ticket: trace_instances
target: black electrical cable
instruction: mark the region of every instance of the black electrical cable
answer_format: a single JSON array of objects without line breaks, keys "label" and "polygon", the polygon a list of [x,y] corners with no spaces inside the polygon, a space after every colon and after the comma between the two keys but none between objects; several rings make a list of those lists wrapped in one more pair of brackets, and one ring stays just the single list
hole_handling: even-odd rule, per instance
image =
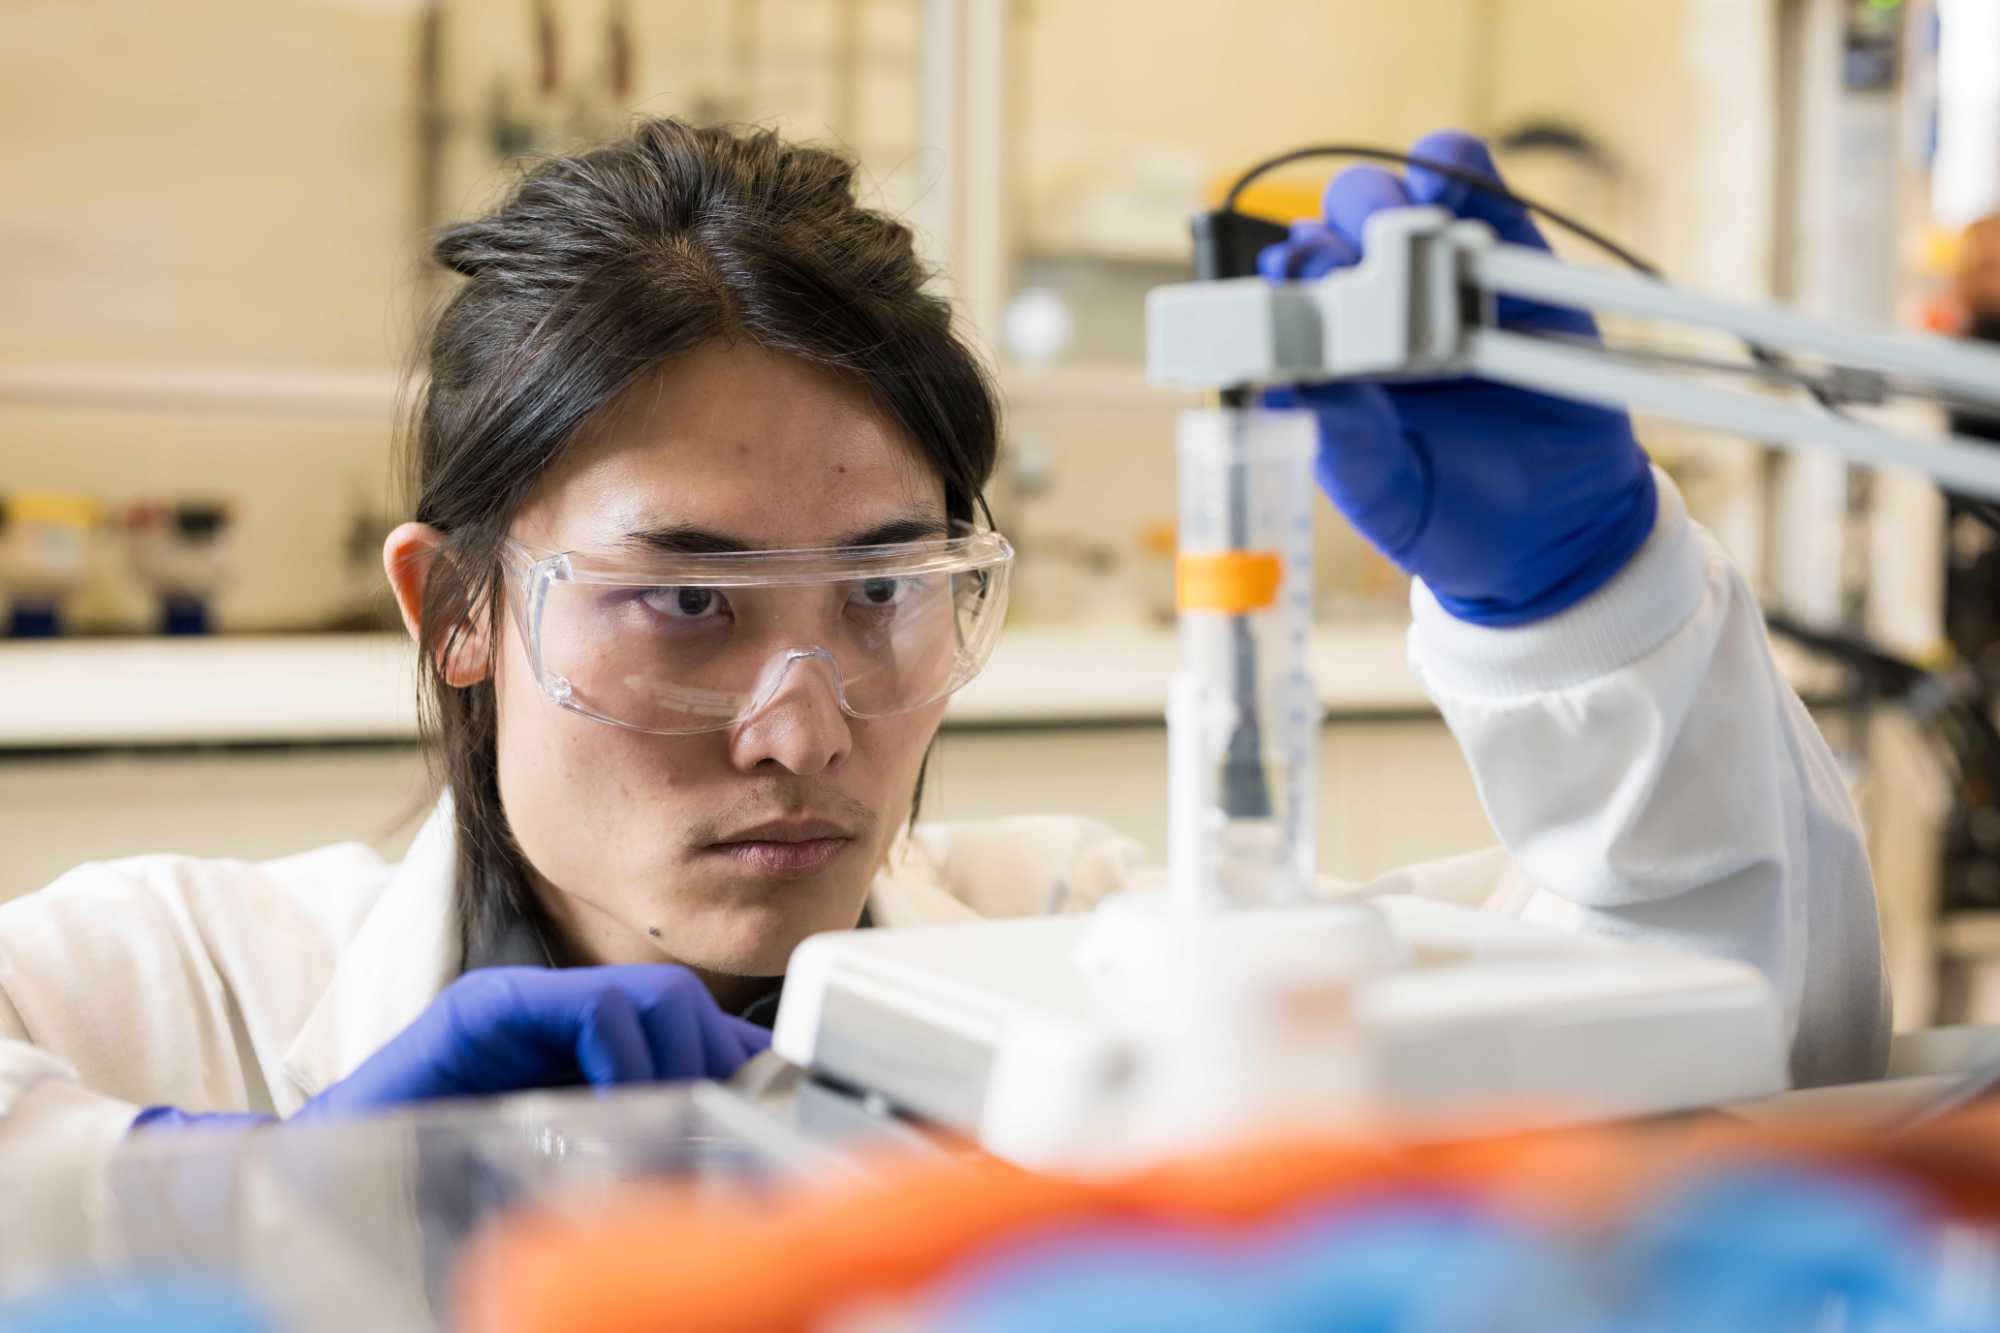
[{"label": "black electrical cable", "polygon": [[1659,268],[1593,228],[1555,208],[1515,193],[1494,177],[1462,167],[1406,153],[1364,145],[1328,144],[1303,147],[1257,162],[1235,180],[1224,199],[1223,208],[1234,210],[1243,191],[1255,180],[1273,170],[1298,161],[1324,157],[1344,157],[1387,162],[1423,169],[1541,217],[1599,248],[1632,269],[1654,279],[1664,276]]},{"label": "black electrical cable", "polygon": [[[1515,192],[1494,176],[1420,156],[1368,145],[1335,143],[1300,147],[1255,163],[1235,179],[1224,199],[1223,209],[1234,211],[1243,191],[1255,180],[1273,170],[1300,161],[1328,157],[1343,157],[1385,162],[1422,169],[1543,218],[1596,247],[1638,273],[1658,281],[1665,276],[1662,269],[1596,229],[1554,207]],[[1750,357],[1760,365],[1782,374],[1791,372],[1786,358],[1746,338],[1743,343]],[[1815,382],[1801,378],[1801,385],[1820,407],[1836,415],[1842,415],[1834,398]]]}]

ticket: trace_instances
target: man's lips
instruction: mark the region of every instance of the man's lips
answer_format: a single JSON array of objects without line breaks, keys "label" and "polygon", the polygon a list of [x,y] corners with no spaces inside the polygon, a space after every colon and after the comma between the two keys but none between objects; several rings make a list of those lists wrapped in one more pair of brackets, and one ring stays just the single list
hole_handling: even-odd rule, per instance
[{"label": "man's lips", "polygon": [[823,868],[854,844],[856,836],[844,827],[823,819],[776,820],[745,829],[709,845],[707,852],[725,857],[750,870],[771,874],[800,874]]}]

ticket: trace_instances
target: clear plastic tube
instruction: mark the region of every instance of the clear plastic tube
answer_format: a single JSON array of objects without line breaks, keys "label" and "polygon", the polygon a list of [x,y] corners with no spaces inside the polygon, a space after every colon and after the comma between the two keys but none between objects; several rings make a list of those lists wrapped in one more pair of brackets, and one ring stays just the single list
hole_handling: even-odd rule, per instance
[{"label": "clear plastic tube", "polygon": [[1312,608],[1312,467],[1317,429],[1311,413],[1223,408],[1182,413],[1178,439],[1180,514],[1177,571],[1181,666],[1170,695],[1170,879],[1177,902],[1193,910],[1300,902],[1309,890],[1314,864],[1314,767],[1319,711],[1307,658]]}]

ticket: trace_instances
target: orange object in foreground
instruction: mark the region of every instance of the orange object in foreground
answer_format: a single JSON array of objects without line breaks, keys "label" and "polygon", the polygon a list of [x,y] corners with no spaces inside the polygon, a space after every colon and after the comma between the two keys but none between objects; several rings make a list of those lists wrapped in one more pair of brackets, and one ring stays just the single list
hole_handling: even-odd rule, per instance
[{"label": "orange object in foreground", "polygon": [[1803,1161],[1841,1165],[1897,1179],[1923,1191],[1942,1212],[2000,1221],[2000,1107],[1979,1107],[1904,1136],[1841,1127],[1774,1129],[1721,1120],[1545,1132],[1467,1143],[1396,1148],[1334,1138],[1268,1142],[1205,1154],[1104,1183],[1044,1177],[987,1157],[891,1164],[880,1181],[768,1198],[664,1187],[634,1188],[586,1220],[529,1213],[507,1219],[476,1243],[459,1275],[460,1310],[471,1333],[652,1333],[668,1329],[803,1331],[858,1303],[906,1296],[991,1246],[1112,1222],[1226,1232],[1265,1223],[1287,1210],[1397,1194],[1453,1192],[1585,1227],[1608,1221],[1694,1172],[1735,1162]]},{"label": "orange object in foreground", "polygon": [[971,1163],[928,1163],[903,1170],[885,1184],[805,1192],[772,1203],[675,1189],[635,1190],[587,1221],[532,1214],[508,1223],[475,1245],[460,1275],[460,1310],[466,1328],[476,1333],[639,1333],[642,1329],[767,1330],[808,1328],[823,1312],[860,1298],[910,1291],[985,1240],[1027,1232],[1044,1220],[1101,1215],[1104,1201],[1093,1187],[1030,1173],[988,1158]]},{"label": "orange object in foreground", "polygon": [[1551,1168],[1551,1158],[1588,1157],[1591,1178],[1603,1187],[1606,1165],[1630,1158],[1610,1135],[1574,1133],[1523,1137],[1453,1148],[1390,1149],[1349,1141],[1274,1142],[1207,1154],[1104,1184],[1044,1176],[986,1157],[894,1166],[881,1184],[806,1191],[773,1201],[672,1188],[634,1189],[588,1220],[530,1214],[510,1220],[476,1244],[460,1274],[460,1312],[471,1333],[650,1333],[655,1330],[805,1330],[845,1305],[912,1293],[984,1246],[1055,1231],[1119,1222],[1227,1230],[1258,1224],[1288,1207],[1388,1192],[1470,1192]]}]

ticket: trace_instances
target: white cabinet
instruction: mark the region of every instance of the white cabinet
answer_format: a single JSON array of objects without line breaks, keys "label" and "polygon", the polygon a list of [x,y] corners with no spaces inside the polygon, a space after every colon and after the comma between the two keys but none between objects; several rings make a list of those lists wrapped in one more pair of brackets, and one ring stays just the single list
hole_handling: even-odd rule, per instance
[{"label": "white cabinet", "polygon": [[386,856],[399,856],[428,806],[426,769],[416,746],[16,756],[0,758],[0,901],[40,887],[79,862],[156,852],[260,859],[350,839],[372,843]]}]

